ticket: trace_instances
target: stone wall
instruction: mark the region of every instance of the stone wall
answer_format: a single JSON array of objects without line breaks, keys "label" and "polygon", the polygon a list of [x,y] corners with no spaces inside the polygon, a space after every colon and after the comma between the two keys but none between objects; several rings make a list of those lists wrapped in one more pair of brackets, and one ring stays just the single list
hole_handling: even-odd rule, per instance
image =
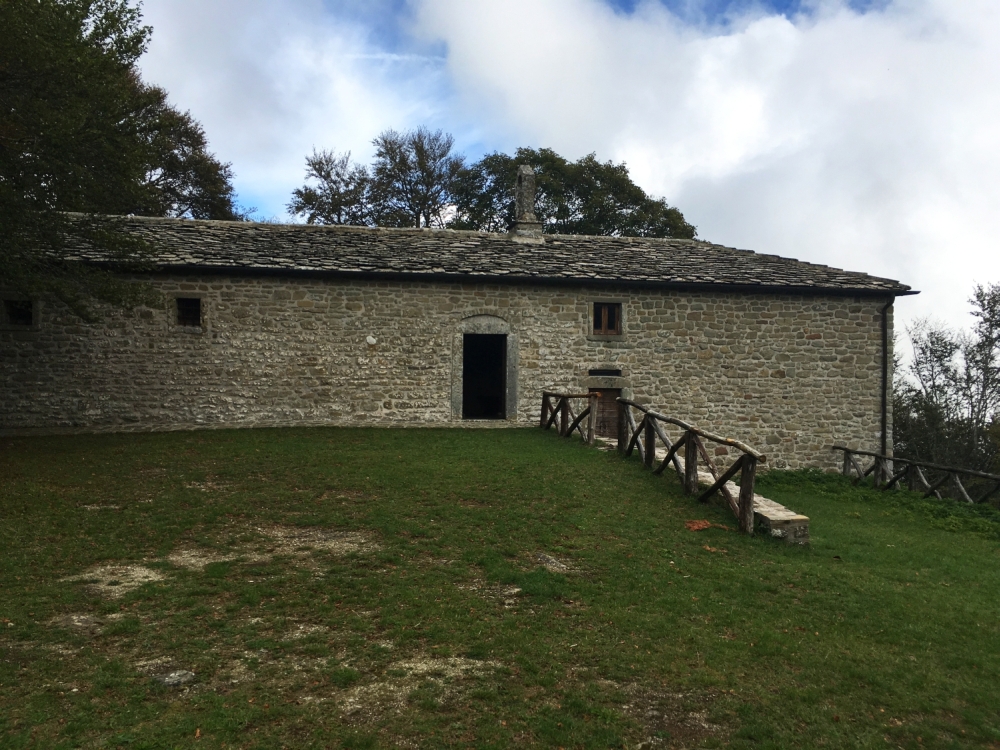
[{"label": "stone wall", "polygon": [[[510,335],[508,401],[517,403],[507,424],[529,425],[538,419],[541,389],[585,389],[590,386],[624,387],[626,395],[696,424],[747,441],[769,454],[771,467],[834,466],[833,441],[872,451],[879,446],[881,366],[880,300],[871,298],[715,294],[668,291],[250,277],[155,277],[167,300],[162,309],[108,312],[102,324],[87,326],[53,303],[42,305],[34,328],[0,330],[0,432],[13,435],[36,432],[148,430],[202,427],[342,424],[500,426],[461,420],[461,332],[492,329]],[[623,335],[590,336],[590,311],[594,300],[623,303]],[[178,326],[172,299],[179,296],[202,298],[203,328]],[[622,369],[622,378],[590,378],[591,368]]]}]

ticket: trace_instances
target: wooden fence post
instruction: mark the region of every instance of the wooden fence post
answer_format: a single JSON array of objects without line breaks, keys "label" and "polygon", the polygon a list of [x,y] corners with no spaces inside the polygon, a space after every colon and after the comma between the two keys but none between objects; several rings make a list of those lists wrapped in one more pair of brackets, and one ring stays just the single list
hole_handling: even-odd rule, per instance
[{"label": "wooden fence post", "polygon": [[974,504],[961,481],[957,472],[953,472],[951,475],[953,485],[959,494],[959,498],[969,504]]},{"label": "wooden fence post", "polygon": [[630,408],[626,404],[619,402],[618,425],[618,450],[620,454],[624,455],[627,449],[627,444],[629,440],[626,409]]},{"label": "wooden fence post", "polygon": [[843,462],[842,471],[843,476],[848,477],[850,476],[851,470],[850,451],[844,450]]},{"label": "wooden fence post", "polygon": [[540,428],[545,429],[547,425],[547,420],[551,406],[548,394],[544,393],[543,394],[540,423]]},{"label": "wooden fence post", "polygon": [[655,419],[647,414],[645,425],[644,436],[645,449],[644,454],[644,462],[647,467],[653,469],[655,457],[656,436],[654,423]]},{"label": "wooden fence post", "polygon": [[697,494],[698,490],[697,460],[698,452],[695,433],[687,431],[684,436],[685,443],[684,462],[685,473],[684,482],[684,489],[687,494],[692,495]]},{"label": "wooden fence post", "polygon": [[880,457],[875,459],[875,468],[873,474],[873,480],[875,488],[881,488],[887,481],[887,461]]},{"label": "wooden fence post", "polygon": [[587,434],[587,441],[588,445],[593,445],[595,441],[599,394],[592,393],[588,399],[590,409],[588,417]]},{"label": "wooden fence post", "polygon": [[742,532],[751,535],[754,531],[754,510],[753,506],[755,477],[757,464],[757,459],[749,454],[744,454],[742,461],[739,500],[739,527]]},{"label": "wooden fence post", "polygon": [[560,415],[560,425],[559,432],[560,436],[565,436],[568,434],[569,424],[569,405],[568,398],[562,397],[559,403]]}]

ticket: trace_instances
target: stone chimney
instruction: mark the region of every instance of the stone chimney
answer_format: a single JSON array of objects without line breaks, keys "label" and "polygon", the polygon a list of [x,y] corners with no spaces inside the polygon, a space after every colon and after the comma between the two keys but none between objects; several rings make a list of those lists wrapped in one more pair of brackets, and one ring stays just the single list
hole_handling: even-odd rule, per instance
[{"label": "stone chimney", "polygon": [[535,197],[535,172],[529,165],[519,165],[515,187],[515,221],[512,231],[512,235],[530,238],[541,238],[542,225],[536,216],[533,209]]}]

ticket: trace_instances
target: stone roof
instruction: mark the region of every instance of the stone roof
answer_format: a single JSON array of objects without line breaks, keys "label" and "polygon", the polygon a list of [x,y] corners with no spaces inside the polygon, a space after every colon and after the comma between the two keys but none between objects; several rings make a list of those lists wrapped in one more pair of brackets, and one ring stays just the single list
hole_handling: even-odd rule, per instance
[{"label": "stone roof", "polygon": [[[695,240],[565,235],[521,236],[445,230],[428,230],[184,220],[160,218],[128,217],[127,228],[147,239],[154,248],[154,263],[162,270],[329,275],[355,275],[433,280],[534,282],[623,286],[720,287],[731,289],[858,295],[898,295],[915,293],[907,286],[893,280]],[[80,259],[102,261],[99,252],[80,248]]]}]

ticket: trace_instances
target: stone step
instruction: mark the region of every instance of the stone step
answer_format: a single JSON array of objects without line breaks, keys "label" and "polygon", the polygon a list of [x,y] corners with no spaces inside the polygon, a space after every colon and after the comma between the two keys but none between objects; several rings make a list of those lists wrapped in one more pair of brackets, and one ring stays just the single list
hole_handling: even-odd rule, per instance
[{"label": "stone step", "polygon": [[[776,502],[754,493],[754,529],[763,529],[772,537],[783,539],[789,544],[809,544],[809,518],[795,512]],[[710,471],[698,470],[699,484],[707,488],[716,482]],[[600,448],[617,451],[617,438],[599,438]],[[739,493],[739,486],[730,480],[726,486],[735,498]],[[656,458],[659,463],[666,457],[667,449],[659,446],[656,451]],[[671,469],[676,469],[671,462]]]}]

